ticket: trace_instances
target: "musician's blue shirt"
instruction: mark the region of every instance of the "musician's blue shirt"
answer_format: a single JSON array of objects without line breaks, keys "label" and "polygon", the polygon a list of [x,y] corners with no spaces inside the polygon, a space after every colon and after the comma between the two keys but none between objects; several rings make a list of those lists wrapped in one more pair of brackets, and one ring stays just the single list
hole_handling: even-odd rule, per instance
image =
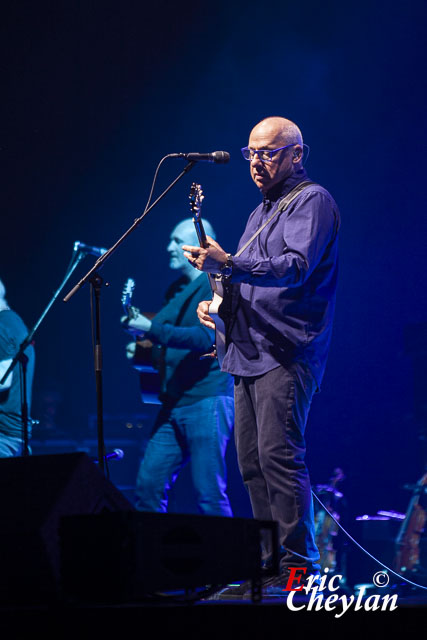
[{"label": "musician's blue shirt", "polygon": [[[337,206],[330,194],[321,186],[312,184],[307,188],[281,213],[270,223],[240,256],[235,258],[231,279],[232,313],[228,329],[228,347],[222,369],[239,376],[256,376],[296,360],[309,366],[319,387],[323,376],[331,335],[338,267],[338,233],[340,218]],[[251,215],[239,244],[239,249],[275,211],[281,199],[299,183],[308,179],[303,168],[271,190]]]}]

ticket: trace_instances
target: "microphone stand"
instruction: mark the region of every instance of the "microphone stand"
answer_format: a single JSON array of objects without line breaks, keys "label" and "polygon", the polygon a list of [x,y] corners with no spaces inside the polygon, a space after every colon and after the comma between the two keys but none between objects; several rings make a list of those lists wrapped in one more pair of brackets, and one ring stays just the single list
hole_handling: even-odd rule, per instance
[{"label": "microphone stand", "polygon": [[98,465],[102,472],[104,472],[105,464],[105,452],[103,428],[103,404],[102,381],[102,352],[100,332],[100,297],[103,281],[97,272],[101,269],[105,262],[124,241],[139,225],[143,219],[163,198],[183,176],[197,163],[190,160],[184,169],[152,204],[146,207],[144,211],[133,223],[127,230],[104,254],[97,259],[93,266],[87,273],[67,294],[63,299],[63,302],[68,302],[77,291],[82,288],[85,283],[90,282],[92,293],[95,299],[95,318],[94,325],[95,329],[94,344],[94,361],[96,388],[97,406]]},{"label": "microphone stand", "polygon": [[85,254],[79,250],[76,257],[73,257],[64,279],[45,309],[39,319],[21,344],[17,353],[0,381],[0,385],[4,383],[10,373],[15,367],[18,362],[20,363],[21,377],[21,408],[22,438],[23,443],[22,456],[29,456],[29,443],[28,423],[29,419],[28,412],[27,389],[27,369],[28,357],[24,352],[32,343],[34,335],[71,275]]}]

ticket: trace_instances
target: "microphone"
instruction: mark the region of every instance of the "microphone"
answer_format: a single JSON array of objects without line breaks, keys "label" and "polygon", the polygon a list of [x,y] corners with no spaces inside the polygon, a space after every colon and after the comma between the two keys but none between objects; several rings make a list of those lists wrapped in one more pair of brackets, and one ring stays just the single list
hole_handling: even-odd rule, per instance
[{"label": "microphone", "polygon": [[[112,451],[114,452],[109,453],[104,456],[104,460],[108,460],[115,459],[120,460],[124,458],[124,454],[123,450],[117,448]],[[98,463],[99,461],[98,459],[94,459],[93,462]]]},{"label": "microphone", "polygon": [[74,252],[80,251],[94,256],[99,257],[106,253],[108,249],[91,246],[81,242],[77,241],[74,244]]},{"label": "microphone", "polygon": [[223,164],[229,162],[230,158],[230,154],[225,151],[215,151],[211,153],[179,153],[169,154],[169,157],[176,158],[184,158],[190,161],[195,162],[201,161],[212,162]]}]

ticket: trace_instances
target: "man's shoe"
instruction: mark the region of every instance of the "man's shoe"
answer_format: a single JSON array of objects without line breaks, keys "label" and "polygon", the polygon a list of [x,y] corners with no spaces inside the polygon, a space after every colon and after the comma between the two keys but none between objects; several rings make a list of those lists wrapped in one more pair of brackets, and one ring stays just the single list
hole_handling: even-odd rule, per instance
[{"label": "man's shoe", "polygon": [[[215,593],[215,594],[208,599],[212,600],[251,600],[257,597],[256,584],[250,579],[241,583],[231,584]],[[267,586],[277,580],[278,576],[266,576],[261,578],[261,586],[262,594]],[[259,596],[261,596],[260,592]]]},{"label": "man's shoe", "polygon": [[212,600],[226,600],[243,599],[245,595],[251,588],[251,582],[252,581],[248,580],[241,583],[230,584],[220,590],[209,598]]}]

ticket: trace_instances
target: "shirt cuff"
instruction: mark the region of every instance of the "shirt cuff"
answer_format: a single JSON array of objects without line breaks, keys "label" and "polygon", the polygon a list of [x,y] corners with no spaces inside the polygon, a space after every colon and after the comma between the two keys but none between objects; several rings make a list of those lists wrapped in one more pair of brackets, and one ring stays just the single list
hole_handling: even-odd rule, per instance
[{"label": "shirt cuff", "polygon": [[251,279],[251,272],[253,265],[253,261],[247,258],[240,257],[233,257],[233,266],[230,281],[234,283],[249,282]]}]

